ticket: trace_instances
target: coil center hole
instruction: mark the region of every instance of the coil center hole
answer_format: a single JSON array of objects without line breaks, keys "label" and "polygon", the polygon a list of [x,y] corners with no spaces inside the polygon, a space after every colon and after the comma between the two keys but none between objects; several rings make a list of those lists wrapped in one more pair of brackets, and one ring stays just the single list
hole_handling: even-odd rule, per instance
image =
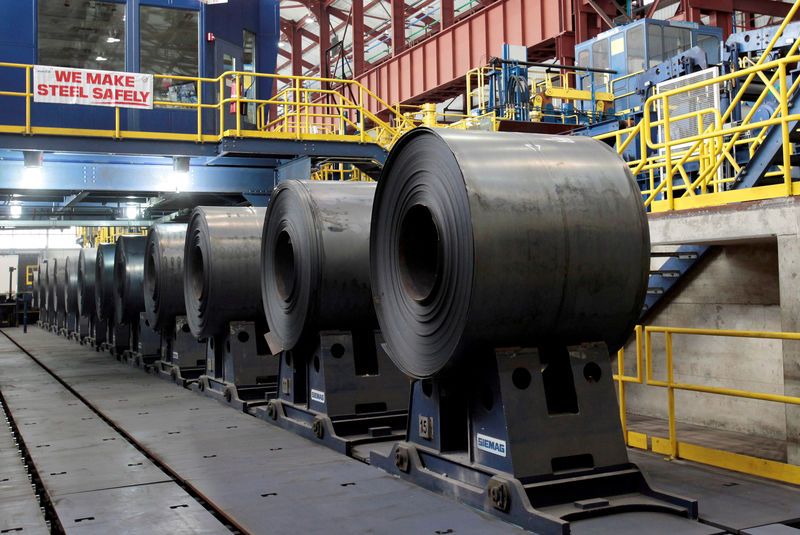
[{"label": "coil center hole", "polygon": [[154,300],[157,300],[157,280],[154,253],[147,256],[147,267],[145,271],[144,283],[147,294]]},{"label": "coil center hole", "polygon": [[285,230],[279,233],[276,242],[274,255],[275,277],[276,285],[279,296],[286,302],[289,301],[294,289],[295,279],[295,273],[294,252],[291,237]]},{"label": "coil center hole", "polygon": [[195,244],[191,251],[191,276],[192,286],[196,299],[201,300],[204,286],[204,261],[202,248]]},{"label": "coil center hole", "polygon": [[426,206],[418,204],[411,207],[404,215],[401,223],[398,243],[399,267],[401,281],[406,292],[412,299],[424,303],[433,293],[440,277],[441,263],[440,242],[438,228],[430,211]]}]

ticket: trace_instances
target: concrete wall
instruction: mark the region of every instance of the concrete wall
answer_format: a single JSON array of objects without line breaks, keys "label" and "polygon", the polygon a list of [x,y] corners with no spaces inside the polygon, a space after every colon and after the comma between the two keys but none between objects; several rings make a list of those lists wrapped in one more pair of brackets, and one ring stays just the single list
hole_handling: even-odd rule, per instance
[{"label": "concrete wall", "polygon": [[[649,318],[648,325],[739,330],[782,331],[777,246],[775,239],[763,239],[752,243],[727,245],[719,245],[681,285],[666,304]],[[675,381],[777,394],[783,394],[784,387],[782,346],[781,341],[685,335],[673,335]],[[684,391],[676,391],[676,414],[679,421],[778,439],[786,439],[785,407],[781,404]],[[628,413],[667,418],[666,389],[628,385]],[[666,379],[665,339],[662,334],[653,334],[654,377]],[[635,375],[635,345],[631,341],[626,347],[626,372]]]}]

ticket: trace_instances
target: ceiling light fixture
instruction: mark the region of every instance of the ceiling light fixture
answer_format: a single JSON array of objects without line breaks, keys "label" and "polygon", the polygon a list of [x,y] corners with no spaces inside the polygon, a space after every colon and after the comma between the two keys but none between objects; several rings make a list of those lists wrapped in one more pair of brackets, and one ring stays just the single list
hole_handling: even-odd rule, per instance
[{"label": "ceiling light fixture", "polygon": [[120,39],[118,38],[109,36],[106,41],[108,43],[116,43],[120,42]]},{"label": "ceiling light fixture", "polygon": [[134,204],[128,204],[125,208],[125,215],[126,219],[133,220],[137,218],[139,213],[139,209],[138,205]]},{"label": "ceiling light fixture", "polygon": [[102,56],[97,56],[96,59],[96,61],[107,61],[107,58],[106,58]]}]

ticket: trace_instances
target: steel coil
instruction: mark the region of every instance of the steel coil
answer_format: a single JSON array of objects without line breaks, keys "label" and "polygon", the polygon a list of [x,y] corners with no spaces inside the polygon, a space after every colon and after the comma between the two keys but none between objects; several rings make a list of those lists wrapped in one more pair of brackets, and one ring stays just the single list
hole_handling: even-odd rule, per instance
[{"label": "steel coil", "polygon": [[184,253],[184,291],[187,320],[194,337],[202,338],[221,333],[230,320],[255,321],[263,319],[264,314],[260,297],[260,245],[265,212],[265,208],[241,207],[198,207],[193,210],[187,231]]},{"label": "steel coil", "polygon": [[183,279],[184,273],[183,259],[186,235],[188,224],[158,224],[151,227],[147,239],[144,270],[144,299],[147,318],[154,329],[160,330],[171,328],[174,323],[175,316],[185,315],[185,307]]},{"label": "steel coil", "polygon": [[42,285],[42,298],[43,296],[42,306],[46,312],[50,312],[52,305],[51,273],[50,266],[52,259],[43,259],[44,269],[44,279]]},{"label": "steel coil", "polygon": [[64,260],[65,277],[64,286],[64,300],[66,313],[79,316],[78,299],[78,278],[79,254],[66,256]]},{"label": "steel coil", "polygon": [[608,146],[591,138],[418,128],[403,137],[391,151],[378,184],[373,209],[371,236],[371,279],[377,315],[392,359],[406,374],[422,379],[453,368],[471,354],[495,347],[526,346],[604,341],[612,352],[622,345],[640,315],[646,291],[649,265],[649,232],[641,195],[625,162]]},{"label": "steel coil", "polygon": [[97,255],[97,248],[84,248],[79,252],[78,269],[78,290],[77,295],[79,316],[94,317],[95,313],[95,270]]},{"label": "steel coil", "polygon": [[54,272],[54,283],[53,296],[54,310],[59,313],[66,313],[66,302],[65,298],[66,294],[66,257],[60,257],[53,260]]},{"label": "steel coil", "polygon": [[143,286],[144,278],[144,255],[147,236],[121,236],[117,239],[114,266],[114,316],[117,323],[138,324],[140,313],[145,311]]},{"label": "steel coil", "polygon": [[263,305],[272,337],[282,349],[292,349],[301,339],[325,329],[375,328],[375,318],[369,276],[369,228],[376,183],[284,180],[275,188],[267,210],[261,245],[261,285]]},{"label": "steel coil", "polygon": [[116,244],[102,244],[97,248],[95,270],[95,309],[97,318],[101,320],[106,320],[111,324],[114,320],[114,265]]},{"label": "steel coil", "polygon": [[34,308],[40,307],[40,274],[42,265],[40,261],[37,266],[37,270],[33,275],[33,285],[32,285],[33,303],[32,304]]}]

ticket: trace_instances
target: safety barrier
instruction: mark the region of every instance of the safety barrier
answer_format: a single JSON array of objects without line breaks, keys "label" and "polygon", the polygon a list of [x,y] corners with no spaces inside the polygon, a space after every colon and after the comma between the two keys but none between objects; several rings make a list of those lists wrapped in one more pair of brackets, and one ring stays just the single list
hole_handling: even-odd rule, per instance
[{"label": "safety barrier", "polygon": [[117,238],[122,235],[146,235],[148,231],[148,227],[127,227],[122,226],[118,227],[77,227],[76,232],[77,237],[81,239],[85,247],[96,247],[101,244],[115,243]]},{"label": "safety barrier", "polygon": [[317,169],[312,171],[311,180],[325,180],[348,181],[364,181],[368,182],[375,181],[358,168],[350,164],[337,163],[331,162],[326,162]]},{"label": "safety barrier", "polygon": [[[796,405],[800,405],[800,397],[754,392],[743,390],[684,383],[675,380],[673,346],[673,337],[677,335],[729,337],[800,341],[800,333],[699,329],[639,325],[635,330],[636,362],[636,375],[625,375],[625,352],[623,347],[617,354],[617,372],[614,377],[618,384],[620,416],[626,443],[632,447],[648,450],[648,436],[628,429],[627,418],[626,385],[635,384],[663,388],[667,390],[668,437],[650,436],[650,449],[656,453],[668,455],[672,458],[679,458],[794,484],[800,484],[800,466],[740,454],[681,441],[677,437],[675,410],[675,391],[679,390]],[[653,334],[663,335],[665,339],[665,352],[666,380],[653,378]]]},{"label": "safety barrier", "polygon": [[[0,133],[65,135],[130,139],[173,140],[204,142],[218,142],[224,137],[245,137],[273,139],[319,140],[370,142],[389,148],[404,131],[392,124],[404,125],[403,117],[395,117],[391,106],[356,81],[235,71],[226,72],[215,78],[166,75],[154,75],[155,80],[179,81],[196,85],[196,102],[153,101],[154,107],[169,109],[190,109],[196,114],[194,133],[154,132],[121,129],[120,107],[114,107],[114,123],[106,128],[80,129],[33,125],[31,117],[33,103],[32,75],[33,65],[0,62],[0,68],[24,70],[25,78],[25,90],[0,90],[0,96],[24,98],[25,114],[24,125],[0,125]],[[247,98],[244,89],[260,79],[269,80],[275,84],[282,82],[288,86],[270,99]],[[368,102],[377,102],[389,117],[384,119],[369,111]],[[213,129],[204,128],[204,112],[215,115],[217,123]],[[255,123],[251,123],[242,113],[250,106],[256,106]],[[329,89],[338,85],[339,90]]]}]

